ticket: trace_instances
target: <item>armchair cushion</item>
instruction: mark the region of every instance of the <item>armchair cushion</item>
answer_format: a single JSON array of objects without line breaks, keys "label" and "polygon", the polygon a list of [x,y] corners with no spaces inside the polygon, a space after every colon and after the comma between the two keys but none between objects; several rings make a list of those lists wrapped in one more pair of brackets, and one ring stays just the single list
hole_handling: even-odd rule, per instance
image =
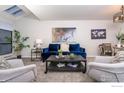
[{"label": "armchair cushion", "polygon": [[51,55],[57,55],[58,53],[59,48],[60,50],[60,44],[49,44],[49,47],[48,48],[44,48],[43,51],[43,53],[41,54],[43,61],[43,62]]},{"label": "armchair cushion", "polygon": [[77,55],[81,55],[82,57],[86,58],[87,55],[86,54],[85,49],[80,47],[80,44],[70,44],[69,47],[70,53],[73,53]]},{"label": "armchair cushion", "polygon": [[52,55],[58,55],[58,51],[50,51],[49,53]]},{"label": "armchair cushion", "polygon": [[69,50],[72,51],[80,51],[80,45],[78,44],[70,44],[69,46]]},{"label": "armchair cushion", "polygon": [[49,51],[58,51],[60,48],[60,44],[49,44]]}]

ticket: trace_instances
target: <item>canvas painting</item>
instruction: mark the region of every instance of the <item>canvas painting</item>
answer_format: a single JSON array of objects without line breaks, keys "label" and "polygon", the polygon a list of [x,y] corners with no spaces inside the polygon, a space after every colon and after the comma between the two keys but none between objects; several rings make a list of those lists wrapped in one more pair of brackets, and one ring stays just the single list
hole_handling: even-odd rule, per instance
[{"label": "canvas painting", "polygon": [[74,42],[74,37],[76,29],[77,28],[73,28],[69,27],[71,28],[53,28],[52,31],[52,42]]},{"label": "canvas painting", "polygon": [[106,39],[106,29],[92,29],[91,32],[91,39]]}]

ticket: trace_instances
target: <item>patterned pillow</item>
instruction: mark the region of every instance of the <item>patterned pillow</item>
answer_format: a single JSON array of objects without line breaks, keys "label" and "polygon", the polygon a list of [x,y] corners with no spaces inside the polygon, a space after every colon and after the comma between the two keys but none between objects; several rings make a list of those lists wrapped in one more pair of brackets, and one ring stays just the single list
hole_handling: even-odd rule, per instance
[{"label": "patterned pillow", "polygon": [[0,69],[6,69],[11,68],[11,66],[4,57],[0,57]]},{"label": "patterned pillow", "polygon": [[64,51],[69,51],[69,45],[65,43],[62,43],[61,46],[61,50]]},{"label": "patterned pillow", "polygon": [[113,60],[112,63],[124,62],[124,51],[118,51]]}]

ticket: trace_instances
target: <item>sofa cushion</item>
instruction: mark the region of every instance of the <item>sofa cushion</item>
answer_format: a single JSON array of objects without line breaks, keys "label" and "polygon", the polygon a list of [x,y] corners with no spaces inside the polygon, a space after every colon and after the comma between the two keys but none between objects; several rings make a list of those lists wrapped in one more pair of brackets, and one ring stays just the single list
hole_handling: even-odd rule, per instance
[{"label": "sofa cushion", "polygon": [[80,45],[78,44],[70,44],[69,46],[69,50],[72,51],[80,51]]},{"label": "sofa cushion", "polygon": [[49,44],[49,51],[58,51],[60,47],[60,45],[58,44]]}]

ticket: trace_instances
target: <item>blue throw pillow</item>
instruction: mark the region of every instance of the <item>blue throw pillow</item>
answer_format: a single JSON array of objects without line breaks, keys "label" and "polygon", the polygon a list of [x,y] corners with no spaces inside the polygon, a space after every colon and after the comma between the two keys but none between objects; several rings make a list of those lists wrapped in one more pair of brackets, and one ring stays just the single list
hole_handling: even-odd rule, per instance
[{"label": "blue throw pillow", "polygon": [[60,45],[58,44],[49,44],[49,51],[58,51],[60,47]]},{"label": "blue throw pillow", "polygon": [[69,50],[72,51],[80,51],[80,45],[78,44],[70,44],[69,46]]}]

